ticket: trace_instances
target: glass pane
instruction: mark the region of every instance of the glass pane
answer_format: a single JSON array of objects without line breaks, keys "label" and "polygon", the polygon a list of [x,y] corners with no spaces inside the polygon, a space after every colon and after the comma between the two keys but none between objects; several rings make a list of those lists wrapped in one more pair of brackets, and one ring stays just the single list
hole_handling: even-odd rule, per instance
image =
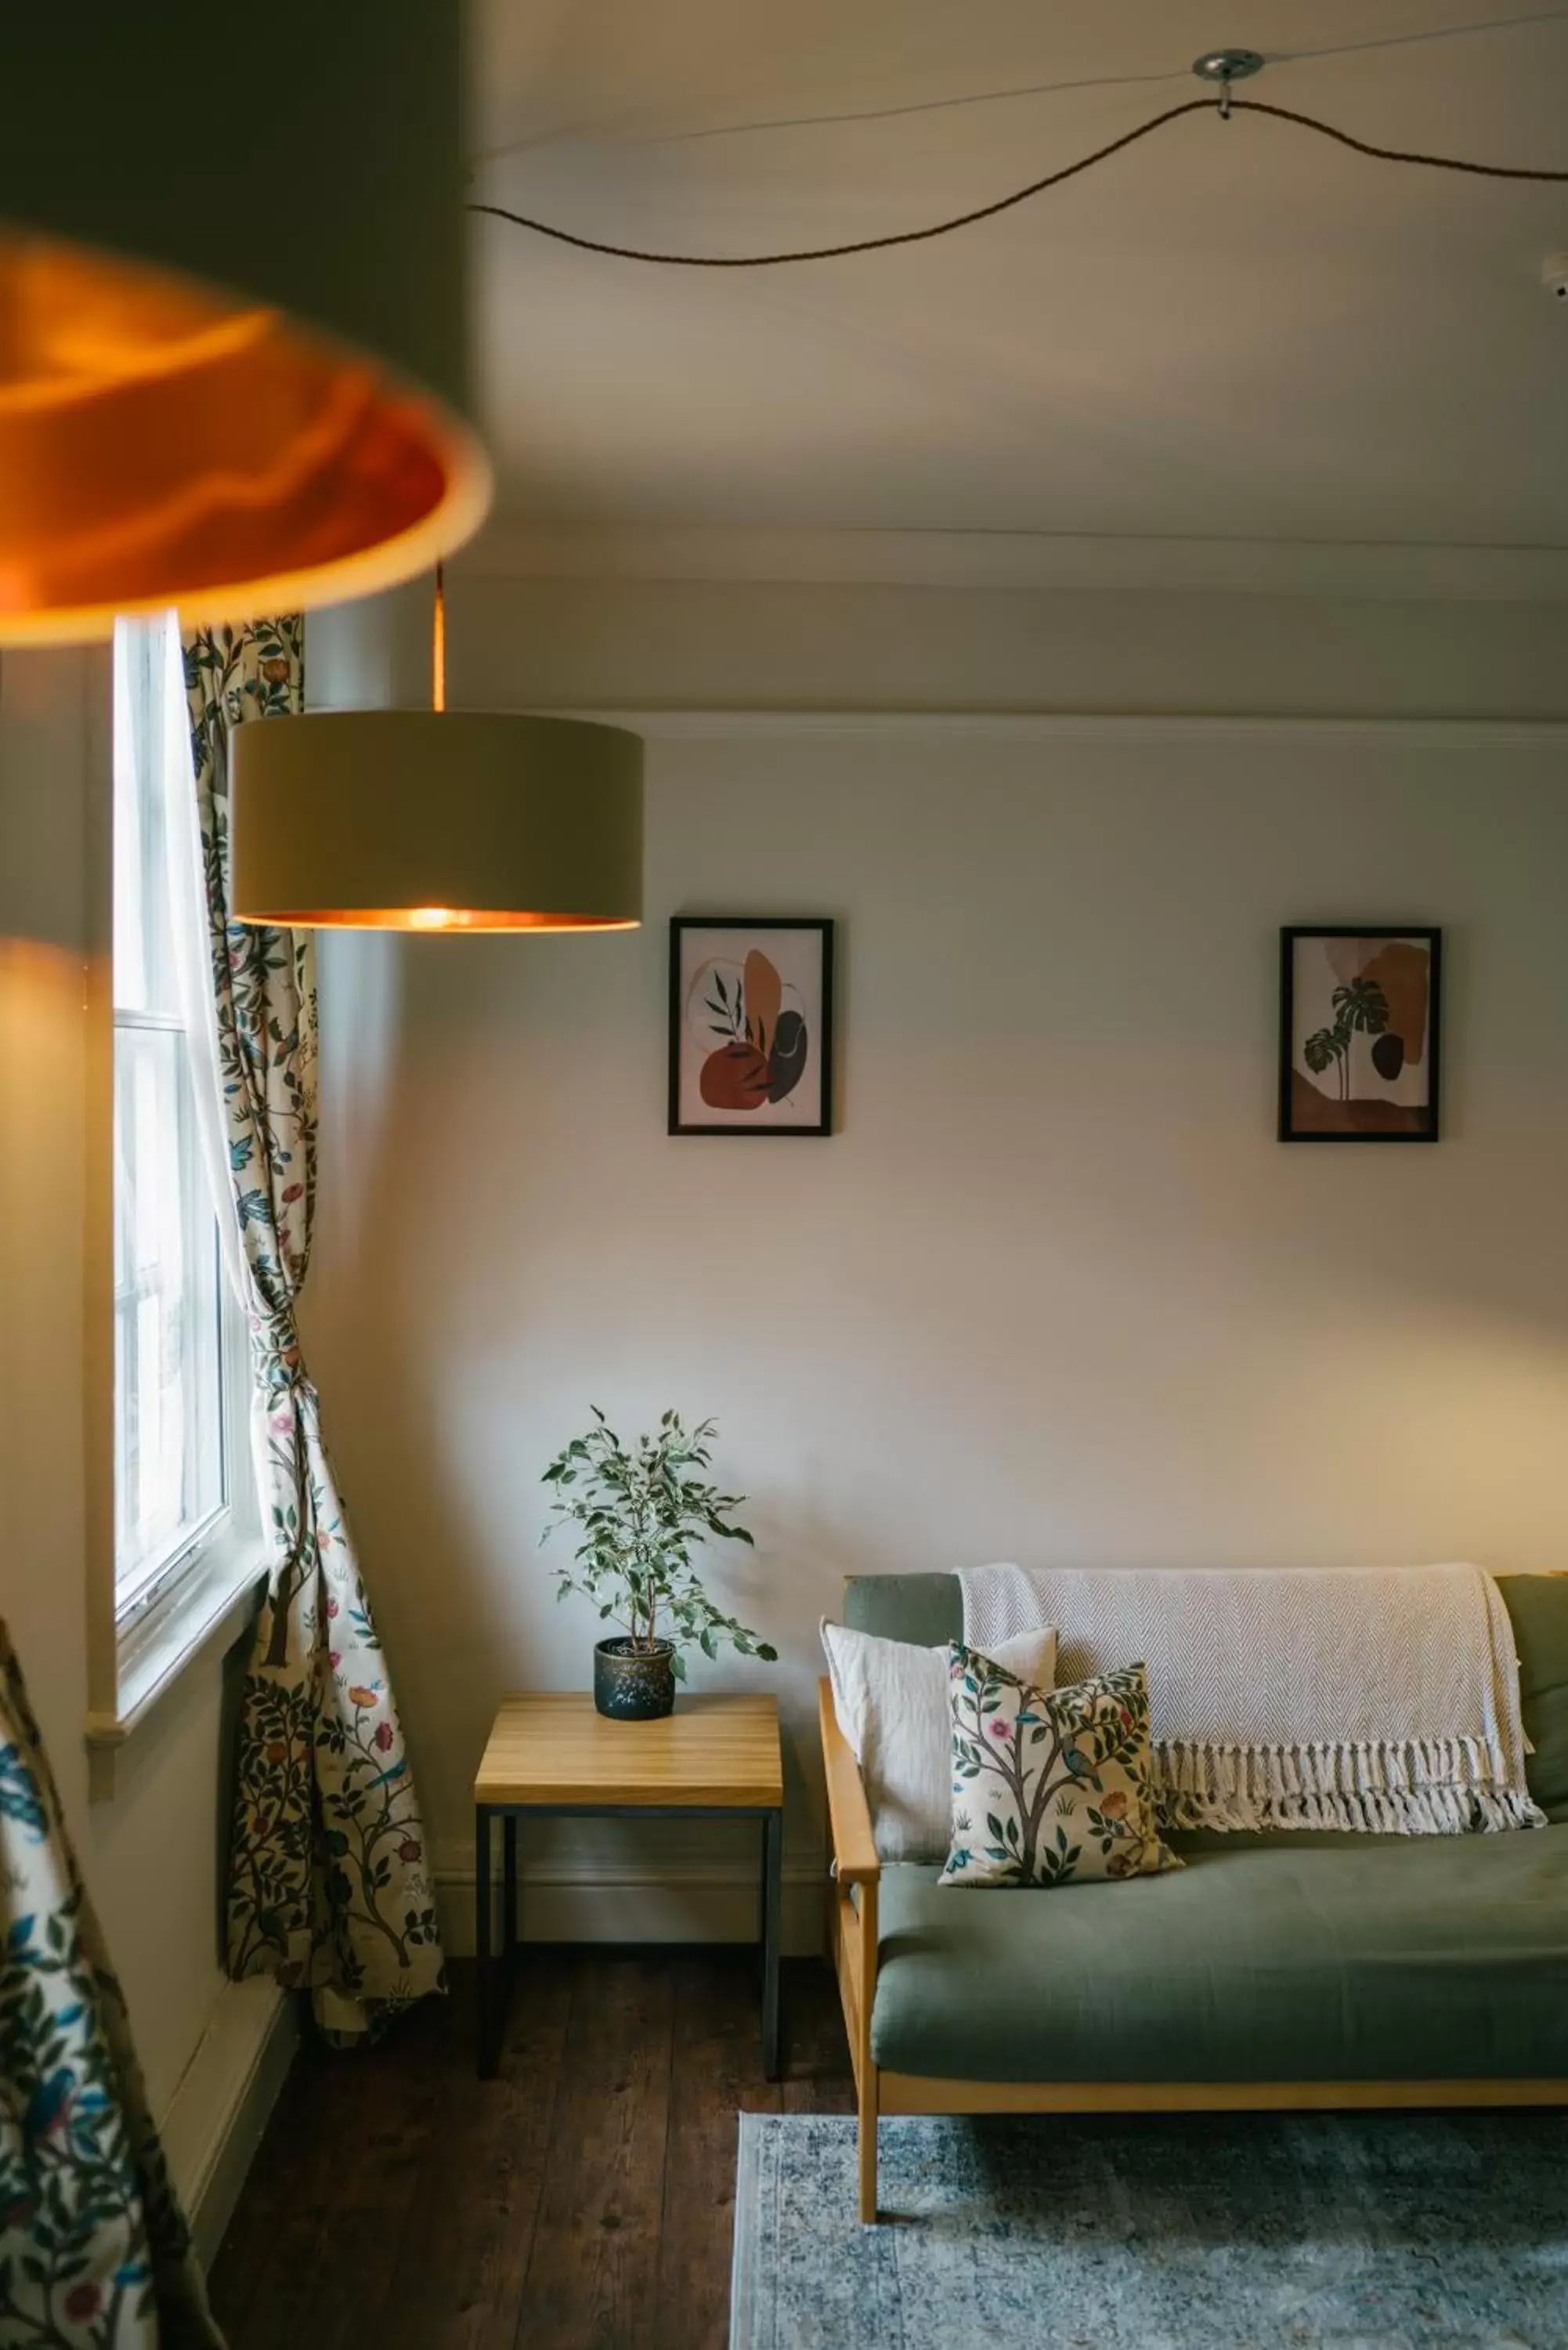
[{"label": "glass pane", "polygon": [[142,1586],[224,1500],[219,1357],[222,1302],[214,1226],[206,1207],[204,1181],[190,1141],[182,1036],[171,1030],[120,1024],[116,1031],[116,1367],[117,1580],[122,1600]]},{"label": "glass pane", "polygon": [[165,865],[163,796],[166,780],[161,772],[166,683],[164,655],[165,621],[119,622],[114,639],[114,767],[113,945],[115,1007],[179,1016],[171,942],[171,914]]},{"label": "glass pane", "polygon": [[189,776],[163,756],[168,621],[119,623],[115,638],[114,1180],[116,1534],[117,1596],[122,1607],[151,1587],[226,1500],[222,1349],[223,1299],[211,1194],[197,1147],[186,1040],[180,1024],[165,866],[165,812],[171,789],[189,787]]},{"label": "glass pane", "polygon": [[116,1031],[116,1370],[117,1585],[122,1602],[144,1586],[224,1501],[220,1351],[222,1303],[215,1227],[206,1206],[204,1178],[190,1142],[182,1039],[176,1031],[121,1024]]}]

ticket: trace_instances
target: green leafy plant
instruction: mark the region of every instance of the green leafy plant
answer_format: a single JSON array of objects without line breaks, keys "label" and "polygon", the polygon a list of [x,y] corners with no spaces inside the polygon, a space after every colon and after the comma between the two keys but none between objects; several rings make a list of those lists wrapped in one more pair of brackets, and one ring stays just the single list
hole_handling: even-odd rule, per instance
[{"label": "green leafy plant", "polygon": [[722,1492],[707,1480],[716,1424],[710,1418],[688,1431],[674,1410],[663,1412],[657,1431],[625,1446],[597,1406],[594,1428],[568,1443],[543,1473],[556,1495],[541,1543],[568,1523],[582,1531],[572,1564],[556,1567],[558,1599],[576,1590],[597,1604],[601,1620],[618,1622],[637,1648],[651,1653],[660,1639],[671,1643],[674,1674],[685,1679],[684,1650],[697,1646],[711,1659],[726,1640],[741,1654],[775,1661],[777,1651],[710,1600],[692,1562],[693,1549],[711,1537],[753,1544],[752,1534],[729,1519],[745,1496]]}]

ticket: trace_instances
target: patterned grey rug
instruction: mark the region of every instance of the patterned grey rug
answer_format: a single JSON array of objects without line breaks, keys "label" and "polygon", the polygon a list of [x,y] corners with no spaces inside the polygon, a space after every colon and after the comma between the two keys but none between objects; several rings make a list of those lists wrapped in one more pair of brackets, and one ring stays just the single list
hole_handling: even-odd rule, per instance
[{"label": "patterned grey rug", "polygon": [[881,2226],[857,2224],[855,2124],[843,2117],[742,2115],[735,2218],[731,2350],[1563,2350],[1568,2344],[1568,2115],[1526,2113],[1493,2115],[1236,2116],[998,2119],[895,2118],[881,2125]]}]

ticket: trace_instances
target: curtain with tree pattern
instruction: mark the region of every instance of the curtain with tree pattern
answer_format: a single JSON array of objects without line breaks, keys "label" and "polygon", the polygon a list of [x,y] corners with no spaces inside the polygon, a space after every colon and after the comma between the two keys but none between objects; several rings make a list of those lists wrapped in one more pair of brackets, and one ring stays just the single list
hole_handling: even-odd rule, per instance
[{"label": "curtain with tree pattern", "polygon": [[257,1449],[264,1522],[270,1521],[275,1563],[244,1686],[229,1894],[229,1968],[234,1978],[268,1972],[287,1988],[309,1988],[322,2029],[350,2037],[376,2028],[396,2007],[444,1986],[425,1835],[395,1702],[323,1438],[318,1400],[302,1361],[294,1316],[309,1255],[315,1183],[317,1019],[312,934],[230,922],[228,739],[238,724],[297,712],[303,705],[303,619],[292,618],[198,631],[184,638],[184,670],[211,946],[218,1085],[255,1373],[265,1411]]},{"label": "curtain with tree pattern", "polygon": [[131,2043],[125,2004],[78,1869],[47,1757],[5,1626],[0,1626],[0,2345],[39,2345],[39,2350],[223,2350],[150,2112]]}]

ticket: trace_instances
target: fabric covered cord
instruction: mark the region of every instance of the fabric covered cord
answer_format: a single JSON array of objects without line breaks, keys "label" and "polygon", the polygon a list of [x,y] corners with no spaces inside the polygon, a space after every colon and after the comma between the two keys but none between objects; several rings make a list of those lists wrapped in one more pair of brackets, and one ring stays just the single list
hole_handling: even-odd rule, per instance
[{"label": "fabric covered cord", "polygon": [[230,922],[228,739],[237,724],[297,712],[303,702],[303,620],[291,619],[201,631],[185,639],[184,663],[211,957],[212,1001],[231,1218],[240,1241],[241,1285],[262,1408],[257,1473],[276,1559],[244,1690],[228,1905],[228,1962],[234,1978],[267,1972],[287,1988],[310,1990],[319,2026],[337,2036],[358,2038],[416,1997],[445,1988],[426,1836],[395,1700],[323,1436],[319,1403],[300,1354],[294,1311],[308,1263],[316,1181],[317,1015],[312,934]]},{"label": "fabric covered cord", "polygon": [[1512,1625],[1493,1579],[1475,1565],[1459,1564],[1428,1568],[1222,1571],[1029,1569],[1005,1565],[961,1571],[966,1641],[980,1648],[1042,1621],[1059,1627],[1058,1680],[1084,1679],[1140,1655],[1148,1659],[1156,1797],[1167,1827],[1244,1830],[1317,1828],[1429,1835],[1543,1825],[1529,1791]]}]

